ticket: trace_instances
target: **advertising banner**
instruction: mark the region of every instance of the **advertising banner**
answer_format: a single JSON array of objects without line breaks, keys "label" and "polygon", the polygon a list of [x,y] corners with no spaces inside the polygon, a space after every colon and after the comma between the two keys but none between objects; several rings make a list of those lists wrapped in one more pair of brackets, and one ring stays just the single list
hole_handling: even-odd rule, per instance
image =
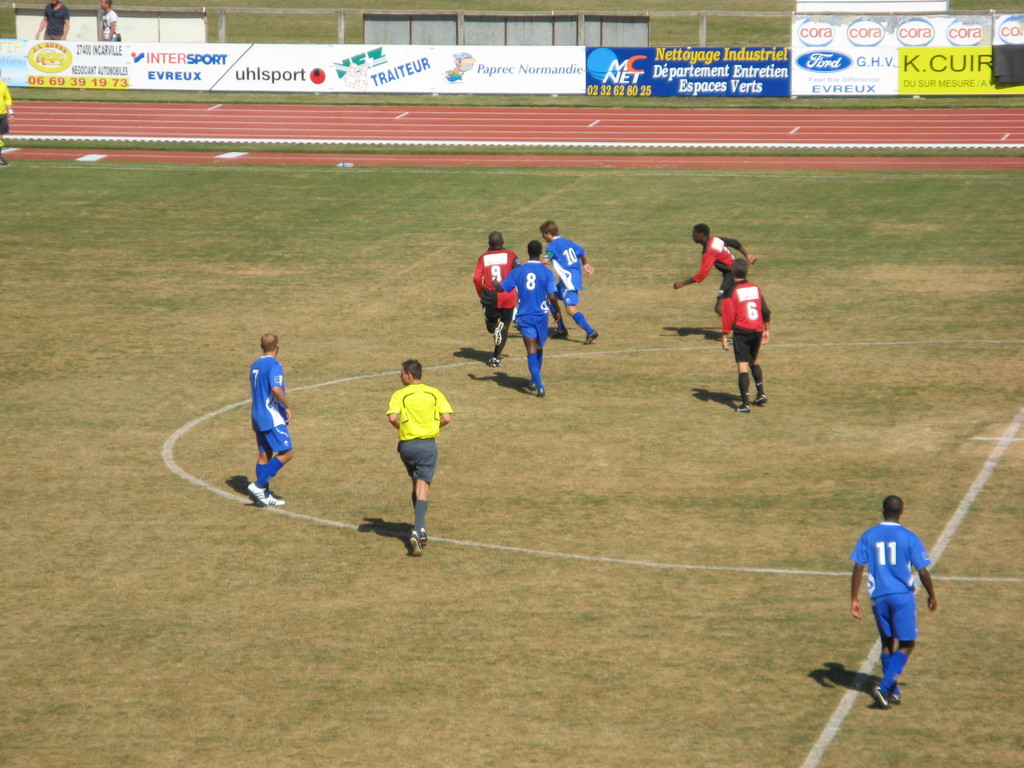
[{"label": "advertising banner", "polygon": [[790,90],[789,48],[784,47],[736,47],[714,48],[674,47],[648,48],[601,48],[587,48],[586,63],[586,94],[597,96],[750,96],[754,97],[789,96]]},{"label": "advertising banner", "polygon": [[27,85],[41,87],[108,88],[195,91],[324,92],[361,93],[498,93],[582,94],[586,90],[582,47],[550,46],[479,46],[457,47],[429,46],[282,45],[139,43],[85,43],[61,41],[29,41]]},{"label": "advertising banner", "polygon": [[863,96],[898,95],[898,80],[899,48],[891,47],[881,47],[872,49],[854,48],[796,50],[793,55],[791,85],[791,91],[793,96]]},{"label": "advertising banner", "polygon": [[948,48],[930,48],[925,50],[901,49],[899,60],[899,93],[904,94],[934,94],[953,95],[1004,94],[1017,95],[1024,94],[1024,85],[1007,86],[997,85],[993,80],[993,50],[989,47],[976,49]]},{"label": "advertising banner", "polygon": [[1024,45],[1024,15],[1007,15],[1004,14],[995,16],[993,45]]},{"label": "advertising banner", "polygon": [[928,47],[967,47],[992,45],[993,18],[989,13],[957,16],[917,16],[913,17],[893,15],[865,16],[822,15],[794,17],[792,32],[792,45],[796,56],[800,49],[821,48]]},{"label": "advertising banner", "polygon": [[0,39],[0,80],[13,87],[27,87],[27,63],[25,53],[27,41],[10,39]]}]

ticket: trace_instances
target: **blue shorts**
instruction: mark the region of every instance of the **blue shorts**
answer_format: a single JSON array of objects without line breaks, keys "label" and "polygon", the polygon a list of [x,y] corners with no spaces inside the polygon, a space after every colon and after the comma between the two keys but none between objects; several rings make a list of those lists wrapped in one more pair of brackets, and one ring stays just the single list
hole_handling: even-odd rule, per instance
[{"label": "blue shorts", "polygon": [[399,441],[397,449],[410,477],[422,480],[428,483],[432,482],[437,463],[438,453],[436,442],[432,437],[428,439],[415,439]]},{"label": "blue shorts", "polygon": [[569,306],[575,306],[579,304],[579,292],[575,290],[566,290],[564,284],[559,283],[557,290],[558,296],[564,305]]},{"label": "blue shorts", "polygon": [[543,347],[548,338],[548,316],[545,314],[532,314],[520,315],[516,319],[521,335],[525,338],[537,339],[538,346]]},{"label": "blue shorts", "polygon": [[267,431],[256,431],[256,438],[257,446],[259,451],[268,454],[281,453],[289,450],[293,447],[287,425],[281,425]]},{"label": "blue shorts", "polygon": [[886,595],[873,601],[873,610],[880,635],[884,637],[891,637],[901,641],[915,641],[918,635],[918,630],[916,618],[916,598],[914,593]]}]

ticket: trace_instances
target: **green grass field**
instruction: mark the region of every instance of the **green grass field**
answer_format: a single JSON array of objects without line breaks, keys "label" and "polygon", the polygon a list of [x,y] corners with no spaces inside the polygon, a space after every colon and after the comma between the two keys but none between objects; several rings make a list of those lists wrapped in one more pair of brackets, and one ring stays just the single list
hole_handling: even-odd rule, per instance
[{"label": "green grass field", "polygon": [[[906,524],[934,546],[1023,407],[1021,173],[742,172],[137,166],[19,162],[4,171],[5,436],[0,664],[0,764],[7,766],[802,766],[873,646],[874,626],[848,617],[848,553],[889,492],[907,499]],[[904,679],[904,706],[882,713],[862,694],[820,760],[820,766],[1018,766],[1023,743],[1021,442],[1007,444],[934,569],[941,610],[921,616],[922,637]],[[520,253],[547,217],[587,247],[596,268],[582,303],[601,340],[548,342],[544,401],[522,392],[527,373],[519,337],[510,340],[504,369],[486,368],[490,347],[469,278],[492,228]],[[699,255],[688,234],[698,220],[739,239],[760,259],[752,272],[774,308],[773,339],[762,354],[770,405],[737,415],[735,363],[717,344],[712,281],[673,292],[670,282],[693,273]],[[404,358],[418,357],[457,411],[442,439],[429,519],[432,543],[420,560],[389,532],[411,520],[406,480],[384,412]],[[252,476],[255,455],[246,406],[248,369],[263,331],[280,333],[298,455],[273,482],[291,517],[253,508],[237,490]]]}]

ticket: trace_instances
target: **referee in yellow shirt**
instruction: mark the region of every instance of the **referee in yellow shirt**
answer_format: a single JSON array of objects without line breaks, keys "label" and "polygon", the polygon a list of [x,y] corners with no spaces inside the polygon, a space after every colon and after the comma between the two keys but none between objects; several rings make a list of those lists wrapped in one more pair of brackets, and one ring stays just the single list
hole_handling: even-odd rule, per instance
[{"label": "referee in yellow shirt", "polygon": [[2,152],[4,145],[3,140],[3,136],[9,132],[9,122],[8,117],[13,114],[12,103],[12,98],[7,85],[3,80],[0,80],[0,167],[9,165],[9,162],[2,158]]},{"label": "referee in yellow shirt", "polygon": [[420,556],[427,541],[425,522],[428,506],[429,488],[436,468],[438,452],[435,438],[443,427],[451,422],[452,408],[440,390],[422,383],[422,366],[419,361],[410,359],[402,363],[401,379],[405,386],[391,396],[387,413],[388,420],[399,432],[398,452],[412,481],[412,497],[415,519],[409,541],[413,556]]}]

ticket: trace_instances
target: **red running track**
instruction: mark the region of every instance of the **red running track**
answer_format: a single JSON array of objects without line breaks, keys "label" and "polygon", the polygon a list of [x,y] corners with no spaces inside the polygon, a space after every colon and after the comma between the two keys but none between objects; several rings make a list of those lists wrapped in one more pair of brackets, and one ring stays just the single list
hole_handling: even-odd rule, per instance
[{"label": "red running track", "polygon": [[1024,109],[896,109],[862,110],[806,109],[690,109],[442,107],[155,104],[60,102],[19,102],[11,119],[11,138],[246,143],[334,144],[339,145],[625,147],[678,148],[939,148],[1024,149]]}]

